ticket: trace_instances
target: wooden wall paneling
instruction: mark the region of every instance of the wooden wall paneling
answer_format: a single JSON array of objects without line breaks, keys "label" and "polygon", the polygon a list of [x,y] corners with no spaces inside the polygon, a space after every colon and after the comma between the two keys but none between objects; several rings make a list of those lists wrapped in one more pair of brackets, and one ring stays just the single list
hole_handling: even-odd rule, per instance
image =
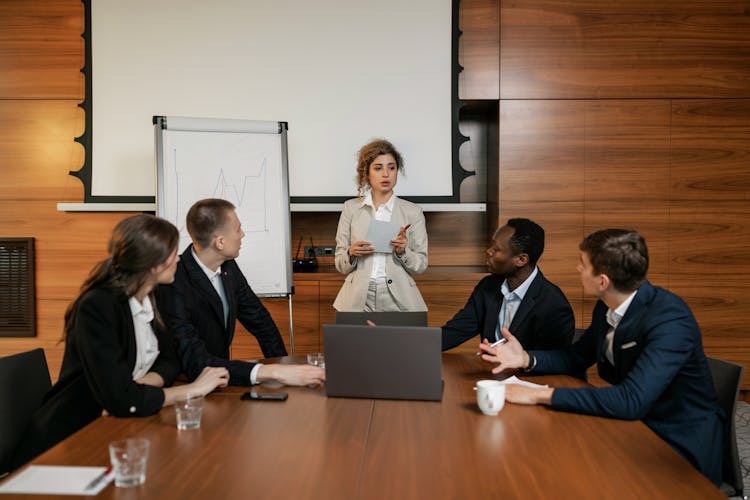
[{"label": "wooden wall paneling", "polygon": [[[691,202],[673,202],[671,212],[672,227],[675,235],[670,250],[671,266],[670,289],[684,299],[691,308],[701,328],[706,354],[746,366],[750,365],[750,342],[748,338],[748,326],[750,318],[746,297],[750,294],[750,254],[747,243],[750,239],[750,206],[745,202],[717,202],[712,204]],[[746,374],[743,379],[741,390],[750,390],[750,377]]]},{"label": "wooden wall paneling", "polygon": [[[437,266],[484,265],[484,253],[487,243],[486,231],[487,214],[480,212],[426,212],[425,216],[429,243],[429,266]],[[303,248],[310,245],[311,236],[316,246],[335,246],[335,237],[340,213],[312,213],[300,212],[292,214],[292,257],[296,252],[301,236]],[[334,257],[318,257],[319,265],[334,265]]]},{"label": "wooden wall paneling", "polygon": [[[672,108],[671,153],[672,173],[671,177],[672,195],[670,214],[672,237],[670,248],[670,288],[689,303],[702,329],[704,346],[707,354],[744,365],[750,364],[750,345],[747,326],[750,322],[750,314],[746,298],[750,293],[750,186],[750,100],[712,100],[674,101]],[[750,375],[745,374],[742,390],[750,390]]]},{"label": "wooden wall paneling", "polygon": [[[669,286],[668,278],[669,264],[668,251],[669,237],[669,138],[670,104],[667,100],[628,101],[591,101],[587,103],[586,122],[585,203],[584,234],[611,226],[637,230],[645,237],[649,250],[649,277],[656,285]],[[588,299],[583,313],[588,315],[595,302]]]},{"label": "wooden wall paneling", "polygon": [[482,212],[429,212],[425,214],[429,245],[429,267],[452,266],[469,266],[484,265],[485,259],[484,253],[488,241],[486,236],[487,214]]},{"label": "wooden wall paneling", "polygon": [[500,104],[500,142],[499,191],[501,219],[508,218],[503,215],[504,205],[510,202],[529,202],[542,203],[554,201],[567,201],[583,199],[583,175],[585,127],[585,106],[578,101],[529,101],[503,100]]},{"label": "wooden wall paneling", "polygon": [[[302,249],[299,256],[304,257],[304,247],[310,245],[311,237],[315,246],[330,246],[335,247],[335,237],[339,219],[340,213],[325,212],[321,213],[303,212],[293,212],[291,216],[292,257],[295,257],[300,240],[302,237]],[[334,265],[334,257],[318,257],[319,265]],[[352,177],[354,174],[354,166],[352,166]]]},{"label": "wooden wall paneling", "polygon": [[0,72],[0,99],[82,99],[84,94],[84,79],[79,70],[84,66],[84,42],[81,36],[84,26],[83,5],[80,0],[3,0],[0,4]]},{"label": "wooden wall paneling", "polygon": [[[84,130],[84,113],[77,106],[77,100],[0,100],[0,160],[3,170],[3,181],[0,185],[0,199],[19,202],[40,199],[57,202],[63,197],[78,199],[82,194],[80,182],[68,175],[68,170],[76,170],[83,164],[83,148],[72,140]],[[4,214],[0,217],[7,217],[13,214]]]},{"label": "wooden wall paneling", "polygon": [[572,305],[578,326],[583,326],[582,291],[576,267],[579,258],[578,245],[583,236],[584,207],[585,117],[585,103],[571,101],[503,101],[500,106],[499,226],[512,217],[524,217],[535,221],[545,229],[545,251],[539,264],[546,277],[562,288]]},{"label": "wooden wall paneling", "polygon": [[750,109],[750,99],[708,99],[704,100],[676,100],[672,102],[671,159],[673,174],[671,178],[672,198],[676,200],[687,200],[701,202],[708,200],[723,200],[750,201]]},{"label": "wooden wall paneling", "polygon": [[496,0],[461,0],[459,4],[459,28],[462,33],[459,39],[459,63],[464,69],[459,75],[459,99],[499,99],[499,20],[500,2]]},{"label": "wooden wall paneling", "polygon": [[573,0],[500,1],[500,92],[503,99],[593,98],[750,97],[750,64],[750,14],[746,0],[724,0],[708,2],[700,0],[680,1],[676,0],[615,2],[608,0],[584,2]]},{"label": "wooden wall paneling", "polygon": [[[106,256],[106,243],[115,224],[128,214],[116,213],[83,214],[58,212],[55,205],[59,201],[80,197],[82,190],[79,182],[66,174],[69,170],[78,168],[83,160],[83,150],[73,140],[83,130],[83,116],[75,99],[61,100],[0,99],[0,163],[3,169],[3,181],[0,185],[0,234],[7,237],[35,237],[37,305],[37,337],[25,339],[3,339],[0,343],[0,357],[40,347],[44,348],[53,381],[58,377],[64,344],[58,342],[62,334],[64,311],[94,264]],[[8,22],[13,25],[21,21],[33,23],[23,15]],[[20,4],[11,2],[0,5],[0,10],[15,6],[20,9]],[[52,17],[58,4],[51,1]]]},{"label": "wooden wall paneling", "polygon": [[[317,328],[318,320],[318,282],[296,282],[295,287],[295,292],[292,297],[292,305],[294,325],[295,356],[319,351],[319,336]],[[263,355],[256,338],[250,333],[238,322],[230,352],[231,359],[262,359]],[[281,334],[288,351],[290,351],[289,318],[289,304],[287,298],[268,298],[261,301],[271,315]]]}]

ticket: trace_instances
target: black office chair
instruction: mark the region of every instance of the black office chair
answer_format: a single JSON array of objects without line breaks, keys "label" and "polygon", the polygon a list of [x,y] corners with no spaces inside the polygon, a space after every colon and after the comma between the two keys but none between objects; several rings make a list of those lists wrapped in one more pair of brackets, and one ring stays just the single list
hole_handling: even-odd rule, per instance
[{"label": "black office chair", "polygon": [[743,497],[743,476],[738,452],[735,428],[735,409],[743,373],[743,366],[718,359],[709,357],[708,362],[715,388],[719,404],[726,414],[728,420],[726,428],[728,434],[725,438],[723,457],[723,465],[721,490],[728,496],[736,496]]},{"label": "black office chair", "polygon": [[0,358],[0,478],[9,471],[9,462],[15,451],[29,424],[33,412],[39,408],[44,397],[51,387],[51,382],[45,355],[43,349],[39,348],[31,351]]}]

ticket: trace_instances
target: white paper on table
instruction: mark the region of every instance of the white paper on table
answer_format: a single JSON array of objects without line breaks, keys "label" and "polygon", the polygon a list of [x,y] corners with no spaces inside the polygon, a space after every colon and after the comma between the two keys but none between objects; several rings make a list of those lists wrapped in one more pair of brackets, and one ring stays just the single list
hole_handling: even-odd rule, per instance
[{"label": "white paper on table", "polygon": [[547,388],[550,386],[546,385],[537,384],[530,382],[522,380],[514,375],[501,381],[504,384],[515,384],[531,388]]},{"label": "white paper on table", "polygon": [[85,489],[91,482],[105,471],[107,467],[57,466],[47,466],[33,465],[0,484],[0,494],[46,494],[69,495],[96,495],[108,485],[114,478],[114,472],[110,473],[106,478],[90,489]]},{"label": "white paper on table", "polygon": [[376,220],[372,220],[369,225],[366,238],[371,244],[376,253],[391,253],[393,250],[393,245],[391,244],[391,240],[399,236],[400,225],[396,223],[382,221]]}]

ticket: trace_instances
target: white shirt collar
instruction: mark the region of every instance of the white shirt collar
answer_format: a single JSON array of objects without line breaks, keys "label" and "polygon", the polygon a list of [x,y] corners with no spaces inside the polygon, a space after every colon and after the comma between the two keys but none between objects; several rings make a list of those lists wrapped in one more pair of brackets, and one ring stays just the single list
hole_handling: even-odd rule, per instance
[{"label": "white shirt collar", "polygon": [[506,278],[501,286],[501,292],[504,298],[512,293],[516,295],[519,300],[523,300],[531,284],[536,277],[538,273],[538,268],[536,265],[534,269],[526,280],[514,290],[511,292],[508,286]]},{"label": "white shirt collar", "polygon": [[141,318],[147,323],[152,321],[154,316],[153,308],[150,300],[147,294],[142,303],[140,302],[133,296],[129,298],[128,303],[131,311],[131,315],[135,318],[136,317]]},{"label": "white shirt collar", "polygon": [[[372,191],[368,189],[365,195],[360,206],[362,207],[366,205],[370,206],[377,211],[379,207],[375,207],[372,197]],[[394,191],[389,199],[383,206],[390,212],[392,213],[396,197],[395,192]]]},{"label": "white shirt collar", "polygon": [[200,260],[193,247],[191,247],[191,251],[194,258],[197,263],[206,275],[210,281],[214,281],[212,280],[221,274],[221,266],[219,266],[215,272],[210,269]]},{"label": "white shirt collar", "polygon": [[617,329],[617,327],[624,316],[631,303],[637,292],[637,290],[629,295],[615,310],[608,309],[606,314],[606,318],[609,325]]}]

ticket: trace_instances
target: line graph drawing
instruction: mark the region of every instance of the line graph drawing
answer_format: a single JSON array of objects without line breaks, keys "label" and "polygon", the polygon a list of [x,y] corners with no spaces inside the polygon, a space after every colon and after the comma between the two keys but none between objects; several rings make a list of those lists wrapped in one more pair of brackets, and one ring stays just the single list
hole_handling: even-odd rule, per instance
[{"label": "line graph drawing", "polygon": [[[281,133],[248,132],[245,124],[240,131],[230,131],[226,120],[218,120],[219,131],[213,131],[215,119],[199,119],[207,130],[180,130],[158,129],[157,134],[157,151],[157,164],[159,183],[157,202],[157,213],[175,224],[180,232],[180,253],[188,248],[191,240],[186,227],[186,213],[196,201],[206,198],[221,198],[230,201],[235,207],[245,235],[240,253],[235,259],[258,296],[286,296],[290,294],[293,281],[291,271],[290,226],[285,134]],[[166,123],[178,124],[176,119]]]}]

